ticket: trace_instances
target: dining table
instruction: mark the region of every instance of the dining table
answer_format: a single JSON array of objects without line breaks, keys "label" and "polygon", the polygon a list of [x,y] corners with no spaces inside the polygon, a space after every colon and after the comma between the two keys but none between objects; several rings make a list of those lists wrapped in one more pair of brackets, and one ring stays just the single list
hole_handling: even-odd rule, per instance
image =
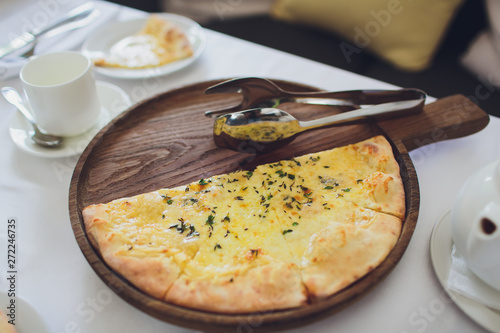
[{"label": "dining table", "polygon": [[[21,147],[13,141],[13,128],[19,116],[15,108],[0,97],[0,275],[1,311],[12,314],[20,333],[35,332],[69,333],[82,332],[203,332],[203,327],[195,329],[165,321],[141,310],[115,293],[96,273],[83,254],[74,234],[69,213],[69,192],[73,173],[81,155],[81,151],[58,156],[36,154]],[[448,261],[433,259],[433,249],[449,246],[434,238],[435,227],[452,208],[458,192],[468,178],[476,171],[500,158],[500,119],[490,115],[488,125],[478,132],[459,138],[431,141],[409,153],[418,177],[420,200],[418,218],[411,240],[398,263],[377,286],[347,306],[317,320],[286,328],[283,332],[392,332],[399,333],[500,331],[499,312],[470,304],[450,292],[438,275],[439,269],[449,269]],[[203,28],[203,49],[197,59],[184,68],[162,75],[134,78],[109,76],[96,71],[94,78],[104,86],[119,88],[125,102],[118,107],[120,113],[155,95],[201,82],[241,77],[260,77],[297,83],[330,91],[369,89],[396,89],[400,87]],[[34,24],[65,6],[74,6],[78,1],[7,1],[0,5],[0,23],[17,23],[17,29],[8,30],[10,38],[30,23]],[[144,17],[150,14],[113,3],[97,1],[102,14],[109,14],[101,28],[108,24]],[[234,332],[259,332],[260,320],[253,320],[234,328]],[[22,91],[22,84],[19,75],[0,79],[0,86],[10,86]],[[17,307],[14,312],[8,308],[14,298]],[[81,50],[82,43],[70,45],[73,50]],[[46,53],[56,49],[56,44],[42,51]],[[439,236],[450,242],[450,233]],[[465,96],[480,103],[480,98]],[[427,104],[436,99],[429,95]]]}]

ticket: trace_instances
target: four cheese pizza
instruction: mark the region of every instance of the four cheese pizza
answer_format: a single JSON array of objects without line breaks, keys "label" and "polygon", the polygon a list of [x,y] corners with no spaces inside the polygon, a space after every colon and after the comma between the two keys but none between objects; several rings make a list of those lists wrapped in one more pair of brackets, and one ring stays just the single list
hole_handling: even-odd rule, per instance
[{"label": "four cheese pizza", "polygon": [[362,142],[330,150],[259,166],[254,171],[242,171],[210,177],[187,185],[115,200],[109,203],[92,205],[83,210],[84,223],[90,240],[110,267],[142,291],[161,300],[190,308],[223,313],[244,313],[297,307],[316,299],[328,297],[361,278],[380,264],[387,256],[399,238],[405,213],[404,191],[398,165],[394,158],[391,146],[384,137],[378,136]]},{"label": "four cheese pizza", "polygon": [[145,25],[140,31],[117,42],[110,49],[110,53],[101,58],[94,59],[94,65],[104,67],[115,67],[131,69],[137,69],[161,66],[175,61],[187,58],[193,55],[193,50],[187,36],[179,27],[157,15],[151,15],[147,20]]}]

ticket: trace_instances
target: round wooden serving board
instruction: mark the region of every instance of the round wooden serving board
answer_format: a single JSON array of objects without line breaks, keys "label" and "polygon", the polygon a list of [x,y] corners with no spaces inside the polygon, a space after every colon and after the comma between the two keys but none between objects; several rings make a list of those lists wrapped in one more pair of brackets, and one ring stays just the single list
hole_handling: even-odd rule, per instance
[{"label": "round wooden serving board", "polygon": [[[202,94],[206,88],[223,80],[216,80],[192,85],[163,93],[136,105],[116,118],[96,135],[79,159],[72,178],[69,195],[69,205],[71,221],[76,240],[90,265],[105,283],[122,298],[139,309],[166,322],[203,331],[221,332],[252,331],[273,331],[300,326],[320,319],[342,309],[365,294],[385,277],[399,261],[407,247],[416,225],[419,207],[419,190],[417,177],[408,151],[433,142],[469,135],[483,129],[489,121],[489,116],[464,96],[457,95],[441,99],[425,107],[422,113],[402,118],[312,131],[303,134],[285,148],[268,154],[256,155],[228,150],[214,146],[212,134],[213,119],[204,116],[204,111],[234,106],[240,102],[240,97],[233,94]],[[328,298],[294,309],[237,315],[228,315],[199,311],[170,304],[151,297],[134,287],[107,266],[90,243],[84,228],[81,212],[84,207],[163,188],[174,187],[204,178],[241,169],[252,169],[257,165],[333,148],[367,139],[382,133],[391,143],[400,166],[405,188],[407,214],[399,241],[384,262],[357,282]],[[340,111],[324,106],[308,106],[289,104],[285,109],[301,120],[311,119]],[[273,80],[282,89],[294,91],[313,91],[318,89],[296,83]],[[252,153],[252,146],[246,150]]]}]

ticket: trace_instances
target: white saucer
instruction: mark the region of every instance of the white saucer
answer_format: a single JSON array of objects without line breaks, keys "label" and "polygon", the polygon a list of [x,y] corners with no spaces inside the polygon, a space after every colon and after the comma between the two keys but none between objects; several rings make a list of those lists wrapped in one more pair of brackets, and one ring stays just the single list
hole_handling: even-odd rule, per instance
[{"label": "white saucer", "polygon": [[[16,295],[15,300],[15,328],[18,333],[28,333],[32,332],[43,333],[48,333],[50,332],[47,325],[40,315],[36,311],[28,302]],[[6,294],[8,293],[2,291],[0,294],[0,304],[2,312],[7,315],[7,307],[10,303],[11,298]],[[7,319],[11,319],[8,316]]]},{"label": "white saucer", "polygon": [[[173,62],[160,67],[141,69],[132,69],[95,67],[95,71],[101,74],[116,78],[127,79],[133,79],[162,76],[175,72],[193,63],[201,54],[205,46],[206,40],[205,34],[203,28],[196,22],[186,17],[180,15],[169,13],[159,13],[158,15],[175,24],[184,31],[191,44],[194,54],[189,58]],[[97,31],[86,40],[82,47],[82,53],[91,58],[95,58],[102,57],[108,53],[112,45],[124,38],[138,32],[146,24],[147,17],[128,21],[117,22],[102,28]]]},{"label": "white saucer", "polygon": [[500,312],[487,307],[475,301],[448,289],[447,282],[448,276],[451,266],[451,254],[453,243],[451,232],[451,224],[450,213],[449,211],[437,221],[432,232],[430,242],[430,251],[432,264],[439,281],[444,289],[457,306],[473,320],[484,328],[490,331],[498,331],[500,327]]},{"label": "white saucer", "polygon": [[81,154],[88,144],[98,131],[102,128],[112,119],[131,105],[131,102],[127,94],[120,88],[114,85],[97,80],[96,84],[99,98],[101,102],[101,113],[97,122],[90,130],[81,135],[65,138],[62,146],[58,148],[46,148],[35,144],[31,138],[34,132],[32,127],[19,112],[15,112],[9,124],[9,131],[11,138],[16,145],[24,151],[33,155],[40,157],[58,158]]}]

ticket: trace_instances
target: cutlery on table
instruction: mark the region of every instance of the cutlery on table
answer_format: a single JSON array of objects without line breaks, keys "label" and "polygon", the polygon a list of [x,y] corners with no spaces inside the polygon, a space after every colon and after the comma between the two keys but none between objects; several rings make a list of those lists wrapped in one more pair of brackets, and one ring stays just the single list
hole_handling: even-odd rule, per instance
[{"label": "cutlery on table", "polygon": [[218,146],[244,152],[245,147],[251,146],[253,151],[260,153],[268,152],[283,147],[295,139],[298,134],[314,129],[348,124],[369,119],[379,119],[413,114],[421,111],[425,102],[425,98],[384,103],[338,114],[308,121],[300,121],[285,111],[275,108],[260,108],[230,113],[216,118],[213,130],[215,144]]},{"label": "cutlery on table", "polygon": [[204,92],[205,94],[228,93],[239,94],[243,97],[240,104],[236,106],[223,109],[208,111],[204,114],[208,117],[212,117],[236,111],[240,111],[246,109],[272,107],[277,107],[282,103],[289,102],[311,104],[331,105],[340,106],[350,106],[356,108],[360,105],[370,105],[403,100],[408,100],[425,98],[425,93],[417,89],[383,90],[361,90],[330,92],[326,91],[302,92],[296,92],[286,91],[280,88],[274,83],[267,79],[255,77],[246,77],[228,80],[207,88]]}]

